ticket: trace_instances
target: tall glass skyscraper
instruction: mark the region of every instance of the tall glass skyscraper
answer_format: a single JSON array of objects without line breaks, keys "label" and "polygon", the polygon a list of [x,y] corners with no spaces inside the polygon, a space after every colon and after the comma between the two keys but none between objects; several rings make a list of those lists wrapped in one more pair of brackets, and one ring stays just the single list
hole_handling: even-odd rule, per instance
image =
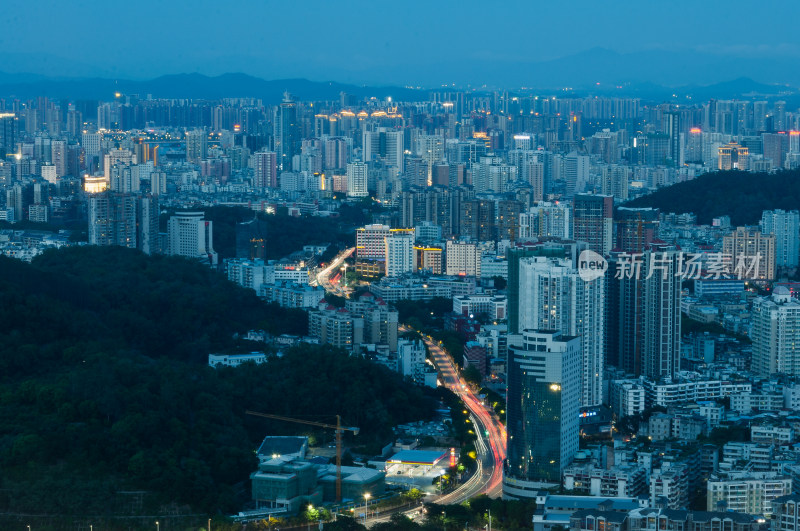
[{"label": "tall glass skyscraper", "polygon": [[562,335],[557,331],[525,329],[522,334],[510,335],[508,341],[507,443],[508,456],[504,470],[503,497],[508,499],[533,498],[538,490],[560,484],[562,471],[572,460],[579,444],[579,418],[581,343],[578,337]]},{"label": "tall glass skyscraper", "polygon": [[289,93],[285,93],[283,102],[279,106],[276,111],[275,130],[275,150],[278,156],[277,163],[278,168],[284,171],[290,171],[292,168],[292,160],[295,155],[300,153],[301,137],[301,132],[298,120],[298,113],[297,104]]}]

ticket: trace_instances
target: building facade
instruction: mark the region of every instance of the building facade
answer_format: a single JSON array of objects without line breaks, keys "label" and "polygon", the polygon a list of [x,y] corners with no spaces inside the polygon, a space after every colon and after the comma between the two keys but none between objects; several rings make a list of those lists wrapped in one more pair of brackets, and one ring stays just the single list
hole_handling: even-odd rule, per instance
[{"label": "building facade", "polygon": [[578,421],[580,397],[580,338],[546,330],[524,330],[522,334],[509,336],[507,427],[508,458],[504,469],[503,496],[510,499],[533,498],[541,487],[561,484],[562,472],[570,463],[578,448],[579,428]]}]

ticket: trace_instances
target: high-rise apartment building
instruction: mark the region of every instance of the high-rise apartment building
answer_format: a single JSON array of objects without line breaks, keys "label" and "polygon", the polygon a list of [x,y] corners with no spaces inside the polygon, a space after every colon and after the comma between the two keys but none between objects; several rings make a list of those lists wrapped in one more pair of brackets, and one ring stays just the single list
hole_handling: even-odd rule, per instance
[{"label": "high-rise apartment building", "polygon": [[45,164],[41,166],[41,175],[43,179],[52,184],[57,184],[58,177],[57,172],[56,166],[52,164]]},{"label": "high-rise apartment building", "polygon": [[738,227],[735,231],[723,237],[723,254],[730,256],[735,268],[738,264],[743,264],[741,271],[744,278],[754,280],[771,280],[775,278],[776,266],[776,237],[772,235],[766,235],[757,230],[751,230],[746,227]]},{"label": "high-rise apartment building", "polygon": [[664,131],[669,139],[669,149],[667,158],[667,162],[674,167],[678,167],[683,165],[683,152],[681,138],[681,116],[679,111],[669,111],[663,114]]},{"label": "high-rise apartment building", "polygon": [[203,260],[214,266],[217,262],[217,254],[213,248],[213,222],[204,219],[204,212],[179,212],[169,218],[168,225],[168,254]]},{"label": "high-rise apartment building", "polygon": [[62,177],[67,175],[67,144],[65,140],[51,140],[51,162],[55,167],[56,177]]},{"label": "high-rise apartment building", "polygon": [[573,239],[577,241],[586,242],[591,250],[602,255],[607,255],[612,248],[613,234],[613,196],[605,195],[577,194],[573,201]]},{"label": "high-rise apartment building", "polygon": [[158,199],[157,195],[137,196],[137,247],[144,253],[149,255],[161,252],[160,246],[159,229],[159,220],[160,212]]},{"label": "high-rise apartment building", "polygon": [[369,195],[368,188],[368,168],[366,164],[362,162],[353,162],[347,164],[347,193],[348,197],[366,197]]},{"label": "high-rise apartment building", "polygon": [[301,127],[298,119],[297,104],[289,93],[285,93],[283,101],[277,109],[274,124],[275,148],[278,158],[278,167],[283,171],[288,171],[292,170],[292,162],[294,155],[299,154],[301,146]]},{"label": "high-rise apartment building", "polygon": [[762,377],[767,377],[779,373],[800,377],[800,304],[784,286],[778,286],[770,297],[757,298],[753,305],[751,338],[753,342],[752,371]]},{"label": "high-rise apartment building", "polygon": [[789,211],[777,210],[763,211],[760,225],[761,233],[775,236],[776,266],[794,268],[800,263],[800,213],[796,210]]},{"label": "high-rise apartment building", "polygon": [[511,242],[515,241],[519,233],[520,225],[520,219],[522,212],[523,206],[520,201],[512,200],[501,200],[497,202],[496,213],[496,238],[499,240],[507,240]]},{"label": "high-rise apartment building", "polygon": [[657,248],[648,248],[641,254],[613,253],[606,276],[606,306],[607,356],[608,364],[618,367],[635,376],[643,375],[655,379],[674,376],[680,367],[681,310],[680,306],[681,282],[680,271],[680,254],[673,248],[665,246]]},{"label": "high-rise apartment building", "polygon": [[414,271],[414,237],[413,232],[394,232],[385,238],[385,264],[387,277],[396,277],[406,273],[410,273]]},{"label": "high-rise apartment building", "polygon": [[572,261],[564,258],[530,257],[520,259],[519,268],[518,328],[523,329],[544,329],[558,331],[565,335],[578,336],[581,344],[580,406],[594,406],[602,403],[602,388],[605,353],[605,313],[604,309],[605,281],[602,277],[585,281],[579,274]]},{"label": "high-rise apartment building", "polygon": [[371,162],[379,159],[396,168],[400,173],[403,169],[404,142],[403,131],[390,130],[386,128],[379,128],[375,131],[369,131],[365,130],[362,137],[363,157],[365,162]]},{"label": "high-rise apartment building", "polygon": [[475,243],[464,242],[448,240],[446,244],[446,275],[465,276],[469,276],[480,277],[481,271],[481,251]]},{"label": "high-rise apartment building", "polygon": [[508,339],[507,442],[508,457],[505,465],[503,481],[503,497],[512,499],[533,498],[540,489],[560,485],[563,469],[569,465],[578,449],[579,432],[580,370],[580,342],[578,338],[547,330],[523,330],[521,334],[510,335]]},{"label": "high-rise apartment building", "polygon": [[573,196],[577,190],[582,190],[583,184],[589,181],[590,156],[579,154],[576,152],[571,152],[564,159],[564,163],[566,190],[566,196]]},{"label": "high-rise apartment building", "polygon": [[277,171],[277,153],[270,151],[260,151],[252,154],[253,176],[254,174],[253,186],[257,188],[277,188],[278,184]]},{"label": "high-rise apartment building", "polygon": [[0,159],[4,158],[8,155],[16,152],[16,144],[18,133],[18,120],[15,113],[10,113],[0,112]]},{"label": "high-rise apartment building", "polygon": [[490,200],[466,200],[460,202],[459,221],[459,233],[461,237],[468,238],[478,241],[485,241],[495,239],[496,218],[495,217],[495,202]]},{"label": "high-rise apartment building", "polygon": [[654,208],[637,208],[619,207],[615,213],[614,225],[615,229],[615,249],[630,253],[640,253],[658,237],[658,231],[660,223],[659,216],[659,210]]},{"label": "high-rise apartment building", "polygon": [[199,164],[201,160],[206,158],[207,154],[207,133],[202,130],[195,130],[191,131],[187,131],[185,136],[186,148],[186,162],[193,164]]},{"label": "high-rise apartment building", "polygon": [[121,246],[131,248],[137,248],[137,199],[136,195],[106,191],[95,194],[90,194],[88,198],[88,213],[89,217],[88,232],[89,245],[112,246]]},{"label": "high-rise apartment building", "polygon": [[570,239],[570,227],[571,217],[568,204],[561,202],[542,202],[530,207],[527,212],[520,213],[519,230],[519,240],[534,240],[542,238],[549,238]]},{"label": "high-rise apartment building", "polygon": [[357,259],[380,260],[385,259],[385,240],[391,233],[389,225],[375,224],[371,225],[367,225],[356,230],[356,249],[355,253]]},{"label": "high-rise apartment building", "polygon": [[98,157],[101,151],[102,139],[102,133],[98,132],[95,133],[83,132],[81,136],[81,145],[84,150],[88,165],[94,157]]}]

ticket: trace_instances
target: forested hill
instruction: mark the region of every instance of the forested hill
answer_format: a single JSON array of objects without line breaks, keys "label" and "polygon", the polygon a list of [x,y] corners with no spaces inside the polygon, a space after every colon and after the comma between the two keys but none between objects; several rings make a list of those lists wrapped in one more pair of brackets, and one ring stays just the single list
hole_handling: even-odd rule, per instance
[{"label": "forested hill", "polygon": [[244,415],[248,409],[296,417],[312,416],[324,422],[341,413],[344,424],[363,428],[349,444],[371,446],[385,440],[394,424],[431,417],[436,400],[388,369],[329,347],[311,346],[295,349],[260,366],[215,370],[207,367],[207,353],[233,346],[232,334],[259,325],[279,329],[288,312],[264,304],[250,291],[238,287],[206,267],[177,257],[149,257],[129,249],[86,247],[47,252],[29,264],[0,256],[0,423],[0,530],[20,527],[13,514],[58,515],[58,522],[68,522],[70,516],[95,517],[107,522],[124,515],[161,514],[173,503],[190,513],[211,514],[237,512],[249,498],[249,474],[257,467],[253,451],[266,434],[305,433],[304,427]]},{"label": "forested hill", "polygon": [[628,202],[623,206],[638,207],[657,207],[663,212],[685,213],[690,212],[695,213],[699,224],[710,224],[714,217],[729,215],[733,225],[757,224],[763,211],[775,209],[792,210],[800,207],[800,170],[788,170],[772,174],[737,171],[716,172],[704,175],[692,180],[663,188],[651,194]]}]

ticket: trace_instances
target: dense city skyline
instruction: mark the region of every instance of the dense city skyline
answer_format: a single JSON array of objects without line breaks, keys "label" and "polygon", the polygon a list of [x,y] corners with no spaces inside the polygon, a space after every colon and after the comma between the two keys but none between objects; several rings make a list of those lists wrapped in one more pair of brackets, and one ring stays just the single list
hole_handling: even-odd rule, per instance
[{"label": "dense city skyline", "polygon": [[322,528],[338,531],[800,531],[800,47],[779,24],[796,21],[800,6],[781,1],[754,8],[742,1],[689,3],[455,3],[279,2],[126,4],[41,2],[30,6],[12,0],[0,25],[0,523],[3,531],[200,529],[222,531]]}]

